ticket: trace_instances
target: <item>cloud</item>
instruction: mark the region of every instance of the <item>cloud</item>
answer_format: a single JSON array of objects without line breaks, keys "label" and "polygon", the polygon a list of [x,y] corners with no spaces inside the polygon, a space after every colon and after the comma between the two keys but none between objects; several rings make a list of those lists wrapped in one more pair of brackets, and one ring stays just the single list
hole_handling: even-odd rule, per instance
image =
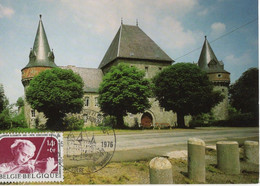
[{"label": "cloud", "polygon": [[229,64],[233,66],[249,66],[255,63],[254,62],[254,61],[251,55],[251,51],[249,50],[245,52],[240,56],[236,56],[233,54],[231,54],[225,57],[224,61]]},{"label": "cloud", "polygon": [[133,25],[135,23],[135,19],[140,18],[145,21],[153,21],[159,17],[165,18],[169,15],[179,16],[184,15],[193,10],[198,4],[198,0],[166,0],[162,1],[154,0],[122,0],[118,1],[112,0],[104,0],[92,1],[80,0],[76,1],[62,0],[61,2],[65,9],[70,11],[73,18],[72,19],[77,22],[81,26],[88,29],[94,33],[104,36],[104,34],[114,35],[120,24],[120,19],[123,18],[124,20],[124,24],[127,24],[127,21],[131,20]]},{"label": "cloud", "polygon": [[123,18],[123,24],[136,25],[136,19],[138,19],[140,28],[150,37],[170,56],[178,56],[184,53],[182,50],[189,51],[200,45],[204,34],[197,30],[186,29],[184,24],[186,15],[196,10],[199,6],[198,0],[166,0],[162,1],[158,0],[100,0],[96,1],[88,0],[79,0],[75,1],[65,0],[61,0],[61,7],[57,15],[61,20],[70,19],[71,23],[78,27],[77,29],[85,31],[91,37],[96,37],[96,42],[91,46],[98,48],[98,43],[102,42],[104,46],[99,46],[99,49],[103,48],[104,53],[109,45],[116,33],[120,25],[121,18]]},{"label": "cloud", "polygon": [[226,25],[225,24],[220,22],[215,22],[217,23],[213,23],[211,26],[211,37],[214,38],[218,37],[224,33],[226,29]]},{"label": "cloud", "polygon": [[233,82],[239,78],[243,72],[252,67],[258,67],[258,61],[257,59],[253,50],[248,50],[246,51],[240,55],[231,54],[225,57],[224,59],[225,67],[228,71],[232,72],[231,74],[231,78],[232,82]]},{"label": "cloud", "polygon": [[157,1],[146,0],[144,5],[146,4],[150,4],[152,7],[157,9],[158,10],[164,10],[162,11],[170,10],[171,14],[178,15],[178,16],[187,14],[189,12],[193,10],[199,4],[197,0],[166,0],[162,1],[156,0]]},{"label": "cloud", "polygon": [[206,8],[204,9],[203,10],[198,12],[197,15],[202,16],[203,16],[207,15],[208,11],[208,9]]},{"label": "cloud", "polygon": [[194,33],[190,30],[185,30],[181,22],[177,20],[172,17],[165,17],[161,22],[160,28],[162,28],[160,36],[156,36],[158,37],[162,40],[166,47],[168,46],[169,48],[182,49],[186,47],[191,45],[193,46],[196,44],[195,33]]},{"label": "cloud", "polygon": [[12,8],[6,7],[0,4],[0,18],[6,17],[10,17],[14,14],[14,10]]},{"label": "cloud", "polygon": [[106,34],[112,34],[115,30],[120,24],[120,18],[126,16],[125,10],[127,6],[128,17],[134,16],[134,13],[132,9],[133,5],[133,1],[114,1],[110,0],[88,1],[83,1],[81,0],[77,1],[73,1],[63,0],[62,2],[65,7],[70,10],[72,16],[71,17],[72,21],[75,21],[79,26],[84,28],[95,34],[103,35]]}]

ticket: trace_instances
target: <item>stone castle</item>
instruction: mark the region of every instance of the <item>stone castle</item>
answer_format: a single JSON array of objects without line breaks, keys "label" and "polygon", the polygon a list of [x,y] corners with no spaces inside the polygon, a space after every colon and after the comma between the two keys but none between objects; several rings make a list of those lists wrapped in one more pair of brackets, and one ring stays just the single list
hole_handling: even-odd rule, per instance
[{"label": "stone castle", "polygon": [[[104,56],[98,68],[94,68],[76,67],[71,65],[67,66],[61,66],[58,68],[70,69],[81,76],[84,82],[84,106],[81,114],[85,121],[85,125],[93,125],[96,120],[91,120],[91,116],[95,118],[100,116],[100,109],[98,103],[98,89],[104,75],[108,72],[111,67],[120,63],[126,63],[137,68],[145,71],[145,78],[151,78],[167,66],[172,65],[174,62],[153,40],[142,31],[138,25],[133,26],[121,23],[121,25],[113,40]],[[224,70],[224,65],[222,61],[218,61],[206,37],[205,39],[198,62],[198,66],[207,72],[209,78],[214,84],[216,89],[221,91],[225,95],[225,99],[213,109],[214,117],[219,120],[226,119],[228,115],[228,86],[230,82],[230,73]],[[56,67],[58,67],[54,61],[54,53],[50,49],[42,20],[40,15],[38,27],[34,43],[29,55],[29,62],[22,70],[22,81],[25,90],[27,88],[31,79],[42,71]],[[123,120],[130,126],[133,126],[137,124],[144,127],[167,126],[172,126],[176,125],[177,117],[175,113],[165,111],[154,98],[150,98],[151,108],[145,111],[144,113],[134,114],[129,113]],[[35,127],[36,122],[43,125],[46,121],[44,115],[31,108],[29,104],[25,101],[25,116],[29,127]],[[189,120],[190,117],[186,117],[185,120]]]}]

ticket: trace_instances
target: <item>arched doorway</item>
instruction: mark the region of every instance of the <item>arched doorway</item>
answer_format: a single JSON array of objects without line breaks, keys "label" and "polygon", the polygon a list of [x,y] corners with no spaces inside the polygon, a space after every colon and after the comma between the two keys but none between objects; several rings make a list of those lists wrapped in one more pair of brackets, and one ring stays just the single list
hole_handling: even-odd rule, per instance
[{"label": "arched doorway", "polygon": [[151,114],[147,112],[146,112],[142,115],[141,120],[141,126],[147,128],[151,127],[153,122],[153,118]]}]

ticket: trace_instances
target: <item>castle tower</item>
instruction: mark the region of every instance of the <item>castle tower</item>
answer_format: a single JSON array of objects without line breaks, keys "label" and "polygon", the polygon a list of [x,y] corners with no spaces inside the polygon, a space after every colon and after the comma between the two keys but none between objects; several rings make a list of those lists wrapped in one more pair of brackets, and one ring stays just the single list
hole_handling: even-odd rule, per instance
[{"label": "castle tower", "polygon": [[218,90],[222,92],[222,93],[225,97],[223,101],[213,108],[213,112],[215,119],[219,120],[223,120],[227,119],[228,115],[228,88],[230,81],[230,73],[225,70],[224,69],[224,64],[222,61],[218,61],[218,60],[211,47],[208,41],[206,36],[205,35],[205,40],[202,48],[198,63],[198,65],[202,70],[206,71],[210,81],[212,81],[214,85],[214,90]]},{"label": "castle tower", "polygon": [[109,47],[99,66],[105,74],[109,70],[111,66],[116,65],[122,62],[130,64],[142,69],[148,71],[147,76],[149,78],[153,77],[156,73],[160,67],[161,68],[171,65],[174,61],[138,26],[138,22],[136,26],[130,25],[126,25],[122,23],[117,33]]},{"label": "castle tower", "polygon": [[[54,55],[53,51],[51,51],[43,25],[42,20],[40,14],[40,18],[36,35],[34,42],[33,48],[31,50],[29,56],[29,63],[21,70],[22,72],[22,81],[24,88],[25,91],[28,86],[31,79],[32,80],[34,76],[38,75],[41,72],[45,70],[50,69],[57,66],[54,62]],[[29,104],[28,104],[25,99],[25,116],[29,127],[33,127],[34,123],[35,125],[35,120],[39,114],[39,117],[44,117],[39,113],[31,108]]]},{"label": "castle tower", "polygon": [[[121,22],[121,26],[116,34],[103,58],[99,66],[105,75],[109,71],[111,67],[123,63],[133,66],[145,72],[145,78],[150,79],[152,78],[163,69],[171,65],[174,61],[141,29],[138,24],[134,25],[126,25]],[[129,124],[130,127],[139,124],[143,127],[150,127],[163,124],[168,125],[176,123],[176,116],[171,112],[167,112],[159,106],[159,102],[154,99],[156,98],[150,98],[151,108],[147,110],[143,113],[133,114],[129,113],[124,119],[125,122]]]}]

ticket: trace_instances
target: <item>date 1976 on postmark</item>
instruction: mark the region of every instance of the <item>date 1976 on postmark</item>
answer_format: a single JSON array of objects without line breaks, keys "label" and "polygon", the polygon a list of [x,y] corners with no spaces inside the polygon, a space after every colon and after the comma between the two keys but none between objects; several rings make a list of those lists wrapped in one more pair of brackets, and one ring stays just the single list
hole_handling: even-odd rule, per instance
[{"label": "date 1976 on postmark", "polygon": [[63,181],[63,137],[62,133],[4,133],[0,135],[0,183],[17,182],[56,182]]}]

